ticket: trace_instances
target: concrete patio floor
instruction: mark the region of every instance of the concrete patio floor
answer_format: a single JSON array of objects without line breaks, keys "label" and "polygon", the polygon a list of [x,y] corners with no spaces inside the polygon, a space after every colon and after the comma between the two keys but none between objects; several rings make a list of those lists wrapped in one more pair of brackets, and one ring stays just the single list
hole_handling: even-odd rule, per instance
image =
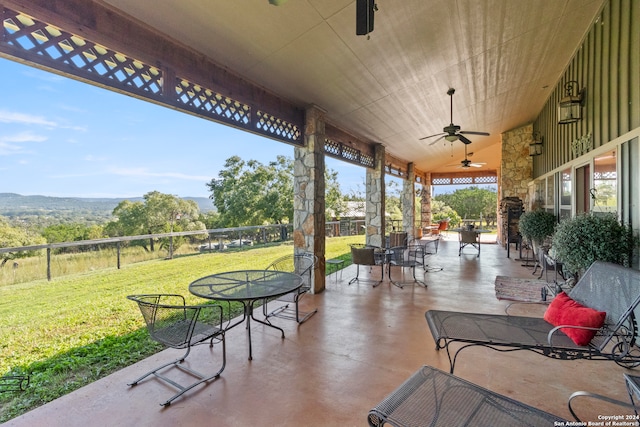
[{"label": "concrete patio floor", "polygon": [[[165,408],[158,405],[174,392],[156,379],[149,379],[132,388],[127,383],[160,363],[180,354],[173,350],[166,350],[8,422],[7,426],[315,426],[323,425],[364,426],[369,410],[421,366],[426,364],[448,371],[448,360],[445,351],[437,351],[424,317],[425,311],[432,308],[503,314],[508,302],[496,300],[493,281],[497,275],[532,278],[532,269],[523,266],[513,245],[508,259],[506,249],[496,244],[483,244],[480,258],[469,247],[458,257],[458,242],[448,238],[441,241],[438,254],[427,259],[429,264],[443,267],[442,271],[423,273],[428,288],[417,286],[394,287],[386,280],[375,289],[367,281],[347,285],[355,274],[355,265],[327,278],[326,292],[303,297],[303,306],[318,308],[318,313],[300,326],[291,321],[280,319],[273,320],[285,330],[286,338],[282,340],[277,330],[252,323],[253,361],[247,361],[248,346],[245,328],[232,328],[227,335],[227,366],[219,379],[194,389]],[[525,351],[502,353],[479,347],[462,351],[456,366],[456,375],[489,389],[571,420],[566,401],[574,390],[587,390],[628,402],[622,374],[629,371],[609,361],[558,361]],[[591,401],[576,406],[587,420],[598,421],[598,415],[628,414],[630,410]],[[220,346],[197,346],[186,361],[200,371],[213,367],[210,357],[220,357]],[[542,317],[545,307],[540,305],[518,305],[509,312]],[[369,275],[369,268],[362,268],[361,277]],[[400,275],[400,269],[394,267],[393,276]],[[379,267],[370,274],[378,278]],[[406,270],[405,277],[411,278],[410,270]]]}]

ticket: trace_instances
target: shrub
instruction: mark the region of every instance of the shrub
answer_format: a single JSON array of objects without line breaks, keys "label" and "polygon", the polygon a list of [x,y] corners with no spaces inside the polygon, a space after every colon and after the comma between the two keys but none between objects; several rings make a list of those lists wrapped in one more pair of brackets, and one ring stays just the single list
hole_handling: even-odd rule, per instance
[{"label": "shrub", "polygon": [[599,260],[629,266],[633,251],[638,242],[631,227],[619,222],[615,215],[611,213],[604,214],[583,214],[561,221],[556,228],[552,241],[552,245],[556,258],[563,263],[565,270],[578,275],[585,271],[594,261]]},{"label": "shrub", "polygon": [[556,219],[554,214],[543,210],[535,210],[522,213],[519,220],[519,229],[522,235],[533,242],[542,243],[544,239],[553,234],[556,224]]}]

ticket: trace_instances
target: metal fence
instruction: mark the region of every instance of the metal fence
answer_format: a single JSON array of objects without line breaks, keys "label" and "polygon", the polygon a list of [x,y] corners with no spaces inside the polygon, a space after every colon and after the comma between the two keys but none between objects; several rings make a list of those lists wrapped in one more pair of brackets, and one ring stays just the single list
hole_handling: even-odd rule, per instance
[{"label": "metal fence", "polygon": [[[46,272],[48,281],[52,280],[51,261],[55,254],[69,248],[82,248],[86,250],[96,250],[116,247],[116,268],[121,269],[121,249],[132,242],[154,239],[168,239],[168,258],[173,258],[174,252],[174,238],[181,237],[188,237],[191,245],[196,245],[194,249],[201,252],[220,251],[275,242],[284,242],[292,239],[293,225],[289,224],[272,224],[274,225],[252,226],[201,230],[116,237],[99,239],[16,247],[0,248],[0,255],[24,252],[46,251]],[[326,227],[327,237],[364,234],[364,220],[347,220],[343,221],[327,222]],[[14,268],[18,265],[14,263]]]}]

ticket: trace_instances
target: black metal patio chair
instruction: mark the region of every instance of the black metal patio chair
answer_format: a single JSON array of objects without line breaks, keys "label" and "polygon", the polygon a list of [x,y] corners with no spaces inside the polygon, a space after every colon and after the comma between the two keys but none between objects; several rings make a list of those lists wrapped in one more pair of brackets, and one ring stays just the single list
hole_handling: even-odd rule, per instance
[{"label": "black metal patio chair", "polygon": [[[299,301],[311,288],[312,273],[317,263],[317,257],[311,253],[306,252],[301,254],[296,254],[286,255],[272,262],[266,269],[275,270],[298,274],[303,278],[302,286],[296,291],[277,298],[277,300],[286,302],[288,303],[269,312],[267,307],[269,300],[265,300],[263,304],[263,313],[265,318],[274,317],[278,317],[290,320],[294,320],[300,324],[304,322],[317,312],[317,308],[307,312],[301,311],[299,307]],[[288,305],[294,304],[293,309]]]},{"label": "black metal patio chair", "polygon": [[[145,321],[149,332],[152,339],[168,347],[176,349],[187,349],[183,355],[150,371],[128,384],[134,386],[147,377],[152,375],[180,391],[161,404],[166,407],[174,400],[198,385],[219,377],[226,365],[225,325],[223,323],[223,308],[219,305],[212,304],[191,306],[185,304],[184,296],[173,294],[148,294],[144,295],[131,295],[126,297],[137,303]],[[192,346],[209,341],[211,348],[216,340],[222,344],[221,366],[215,373],[206,375],[198,372],[181,364],[190,353]],[[199,380],[188,385],[183,385],[165,375],[164,369],[176,367]]]},{"label": "black metal patio chair", "polygon": [[349,281],[349,285],[355,282],[364,279],[360,279],[360,266],[370,266],[370,270],[375,266],[380,266],[381,268],[380,280],[365,279],[365,280],[374,282],[373,287],[377,286],[383,281],[384,277],[385,251],[380,248],[359,244],[352,244],[351,249],[352,263],[357,266],[356,276]]},{"label": "black metal patio chair", "polygon": [[[403,246],[391,247],[389,255],[389,263],[388,272],[389,280],[396,286],[402,288],[406,284],[410,284],[417,283],[425,287],[427,287],[426,283],[416,277],[416,267],[422,265],[420,260],[424,260],[424,248],[419,245],[414,245],[410,246]],[[391,274],[392,266],[400,267],[404,278],[404,268],[410,268],[412,272],[413,282],[399,281],[392,279]]]}]

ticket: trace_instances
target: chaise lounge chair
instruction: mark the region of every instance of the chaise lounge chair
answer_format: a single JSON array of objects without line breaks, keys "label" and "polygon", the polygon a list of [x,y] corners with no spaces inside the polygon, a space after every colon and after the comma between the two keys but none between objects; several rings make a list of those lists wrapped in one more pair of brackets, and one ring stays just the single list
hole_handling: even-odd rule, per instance
[{"label": "chaise lounge chair", "polygon": [[[450,365],[450,372],[453,374],[458,353],[465,348],[480,346],[503,352],[522,350],[528,350],[555,359],[570,360],[574,359],[611,360],[624,367],[637,367],[640,363],[640,353],[637,342],[638,330],[634,310],[640,302],[640,271],[614,264],[595,261],[568,295],[567,304],[579,304],[598,312],[605,312],[602,327],[585,326],[574,321],[575,316],[569,316],[569,320],[556,321],[552,324],[541,318],[518,316],[430,310],[425,313],[427,323],[435,341],[437,350],[446,349]],[[589,330],[596,335],[585,342],[576,343],[570,336]],[[557,307],[560,313],[569,313],[573,310]],[[463,344],[456,351],[451,350],[454,343]],[[550,308],[555,305],[552,301]]]},{"label": "chaise lounge chair", "polygon": [[424,426],[484,426],[501,427],[528,426],[532,427],[569,425],[566,421],[559,417],[494,392],[430,366],[423,366],[368,413],[367,421],[370,427],[381,427],[387,424],[397,427]]}]

